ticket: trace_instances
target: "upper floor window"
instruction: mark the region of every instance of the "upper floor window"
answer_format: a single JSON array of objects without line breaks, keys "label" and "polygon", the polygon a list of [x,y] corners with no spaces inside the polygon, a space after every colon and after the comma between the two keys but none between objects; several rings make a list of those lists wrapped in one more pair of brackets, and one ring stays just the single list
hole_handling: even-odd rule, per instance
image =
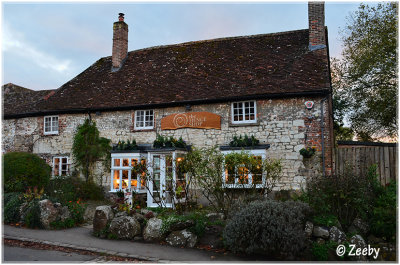
[{"label": "upper floor window", "polygon": [[151,129],[155,128],[154,127],[154,114],[153,110],[139,110],[135,111],[135,122],[134,126],[136,130]]},{"label": "upper floor window", "polygon": [[53,176],[65,176],[69,174],[69,170],[68,157],[53,157]]},{"label": "upper floor window", "polygon": [[44,119],[44,134],[58,134],[58,130],[59,126],[58,116],[45,116]]},{"label": "upper floor window", "polygon": [[254,123],[257,121],[256,118],[256,113],[257,115],[256,108],[256,102],[254,101],[244,101],[240,102],[236,102],[232,103],[232,123],[234,124],[247,123]]}]

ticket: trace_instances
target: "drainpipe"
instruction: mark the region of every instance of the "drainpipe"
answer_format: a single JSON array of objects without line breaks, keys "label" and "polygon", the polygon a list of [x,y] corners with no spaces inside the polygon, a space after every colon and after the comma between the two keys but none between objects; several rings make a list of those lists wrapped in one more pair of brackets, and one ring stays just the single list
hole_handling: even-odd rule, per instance
[{"label": "drainpipe", "polygon": [[322,161],[323,177],[325,177],[325,153],[324,136],[324,117],[323,104],[327,99],[327,97],[323,98],[320,103],[321,105],[321,137],[322,141],[321,145],[322,149]]}]

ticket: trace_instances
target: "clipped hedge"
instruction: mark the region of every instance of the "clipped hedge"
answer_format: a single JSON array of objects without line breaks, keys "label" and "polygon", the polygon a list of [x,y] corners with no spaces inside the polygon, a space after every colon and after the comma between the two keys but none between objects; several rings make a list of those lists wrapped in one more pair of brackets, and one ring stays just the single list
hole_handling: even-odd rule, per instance
[{"label": "clipped hedge", "polygon": [[228,222],[223,232],[224,242],[227,248],[235,252],[243,252],[249,254],[259,254],[277,256],[288,254],[294,255],[298,255],[307,247],[306,242],[307,242],[303,227],[306,217],[310,210],[309,206],[305,203],[289,201],[277,201],[269,200],[255,201],[240,209]]},{"label": "clipped hedge", "polygon": [[46,187],[50,180],[51,168],[43,159],[38,156],[34,154],[22,152],[11,152],[3,155],[3,166],[4,188],[4,192],[23,192],[29,187]]}]

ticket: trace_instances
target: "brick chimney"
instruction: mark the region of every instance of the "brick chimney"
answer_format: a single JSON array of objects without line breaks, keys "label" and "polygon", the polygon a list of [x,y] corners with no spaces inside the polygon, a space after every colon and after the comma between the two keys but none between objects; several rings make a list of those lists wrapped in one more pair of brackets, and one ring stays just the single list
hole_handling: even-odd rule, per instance
[{"label": "brick chimney", "polygon": [[324,2],[309,2],[308,5],[309,28],[309,48],[311,51],[314,50],[321,49],[326,47],[325,28],[325,21]]},{"label": "brick chimney", "polygon": [[113,23],[113,36],[112,59],[112,70],[117,72],[122,65],[127,56],[128,50],[128,26],[124,21],[124,15],[123,13],[119,13],[119,21]]}]

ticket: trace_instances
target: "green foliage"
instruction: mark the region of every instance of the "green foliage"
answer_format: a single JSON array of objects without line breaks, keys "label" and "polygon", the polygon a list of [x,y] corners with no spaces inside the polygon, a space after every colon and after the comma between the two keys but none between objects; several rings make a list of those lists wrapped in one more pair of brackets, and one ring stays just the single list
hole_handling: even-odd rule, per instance
[{"label": "green foliage", "polygon": [[348,169],[344,175],[319,177],[310,178],[307,182],[307,192],[300,199],[310,204],[315,210],[315,212],[321,215],[332,215],[337,217],[339,221],[344,227],[348,227],[357,216],[365,220],[366,219],[371,208],[374,196],[371,188],[371,184],[367,176],[357,176],[352,174]]},{"label": "green foliage", "polygon": [[116,146],[113,146],[113,150],[136,150],[137,148],[136,140],[134,138],[131,143],[129,139],[128,139],[126,143],[125,142],[124,140],[118,142]]},{"label": "green foliage", "polygon": [[373,206],[372,213],[370,221],[371,232],[375,235],[384,237],[389,240],[394,242],[396,234],[396,208],[397,202],[396,198],[397,192],[397,183],[393,180],[387,187],[380,191],[375,201]]},{"label": "green foliage", "polygon": [[47,165],[45,161],[38,156],[34,154],[21,152],[11,152],[3,155],[3,168],[4,190],[6,192],[24,192],[27,187],[46,187],[48,184],[50,179],[51,169],[49,165]]},{"label": "green foliage", "polygon": [[156,148],[166,148],[173,147],[182,148],[186,148],[187,146],[186,142],[180,137],[177,141],[174,137],[168,137],[157,134],[156,139],[153,143],[153,147]]},{"label": "green foliage", "polygon": [[50,226],[55,229],[60,229],[71,228],[76,226],[76,224],[74,220],[70,218],[68,218],[63,221],[55,221],[50,223]]},{"label": "green foliage", "polygon": [[246,133],[243,138],[241,137],[243,136],[239,135],[239,139],[236,135],[232,138],[234,139],[228,144],[232,147],[243,147],[256,146],[259,144],[259,140],[257,139],[253,136],[253,135],[249,138]]},{"label": "green foliage", "polygon": [[63,204],[64,204],[70,201],[78,201],[79,199],[86,200],[104,200],[104,195],[103,188],[100,186],[92,182],[93,181],[86,182],[76,176],[56,176],[50,180],[46,193],[50,197]]},{"label": "green foliage", "polygon": [[27,206],[25,210],[25,216],[24,221],[27,227],[32,228],[42,228],[42,225],[40,219],[40,211],[39,200],[37,199],[33,199],[35,200],[30,201]]},{"label": "green foliage", "polygon": [[[321,244],[314,242],[312,244],[311,250],[312,254],[317,261],[328,261],[330,260],[329,253],[330,252],[334,253],[334,256],[338,256],[336,254],[336,249],[338,245],[337,243],[332,241],[328,241],[328,242]],[[347,246],[346,250],[350,249]]]},{"label": "green foliage", "polygon": [[[257,157],[246,152],[234,152],[224,156],[216,147],[207,149],[206,148],[200,149],[193,148],[193,150],[187,154],[184,163],[185,171],[189,173],[193,178],[195,185],[199,187],[204,197],[209,201],[210,205],[216,212],[220,212],[224,214],[225,218],[227,217],[236,200],[240,197],[246,197],[252,194],[256,194],[261,197],[271,192],[277,182],[281,178],[282,166],[280,160],[268,159],[262,161]],[[227,168],[231,172],[237,172],[239,167],[245,167],[247,171],[253,175],[253,183],[248,184],[246,188],[233,190],[226,187],[223,176],[223,168]],[[245,179],[239,177],[239,185],[247,184]],[[265,177],[263,182],[261,173],[262,171]]]},{"label": "green foliage", "polygon": [[326,226],[329,227],[336,226],[338,225],[338,221],[337,217],[331,214],[325,214],[321,215],[317,215],[313,217],[313,221],[314,225]]},{"label": "green foliage", "polygon": [[99,132],[94,121],[88,119],[81,125],[79,125],[74,136],[72,150],[72,152],[75,158],[77,168],[80,168],[85,177],[87,183],[91,177],[91,168],[94,164],[96,162],[105,157],[109,156],[109,152],[111,148],[110,144],[110,140],[99,136]]},{"label": "green foliage", "polygon": [[3,213],[4,221],[7,223],[16,223],[20,221],[20,208],[23,202],[21,193],[9,193],[4,195],[4,204]]},{"label": "green foliage", "polygon": [[71,219],[77,224],[83,223],[84,219],[83,217],[85,209],[85,205],[83,204],[78,200],[79,201],[70,201],[65,204],[68,208],[70,212],[71,216]]},{"label": "green foliage", "polygon": [[333,126],[335,138],[336,141],[349,141],[353,140],[354,134],[353,130],[351,128],[345,127],[344,128],[343,124],[340,124],[336,121],[335,120]]},{"label": "green foliage", "polygon": [[290,253],[294,255],[300,254],[306,247],[306,238],[303,227],[309,211],[308,205],[300,202],[286,201],[284,202],[269,200],[255,201],[250,203],[235,214],[227,223],[223,233],[224,240],[226,247],[234,252],[244,252],[248,254],[259,254],[277,256],[283,253]]},{"label": "green foliage", "polygon": [[342,54],[343,59],[332,63],[332,72],[337,72],[332,78],[332,84],[337,100],[343,111],[348,113],[352,129],[358,133],[379,136],[396,136],[397,132],[397,97],[398,75],[397,46],[398,2],[384,2],[372,7],[365,4],[360,4],[359,9],[348,17],[346,28],[342,33],[344,48]]},{"label": "green foliage", "polygon": [[314,147],[306,147],[308,148],[303,148],[299,151],[301,155],[305,158],[310,158],[315,154],[316,150],[316,148]]}]

